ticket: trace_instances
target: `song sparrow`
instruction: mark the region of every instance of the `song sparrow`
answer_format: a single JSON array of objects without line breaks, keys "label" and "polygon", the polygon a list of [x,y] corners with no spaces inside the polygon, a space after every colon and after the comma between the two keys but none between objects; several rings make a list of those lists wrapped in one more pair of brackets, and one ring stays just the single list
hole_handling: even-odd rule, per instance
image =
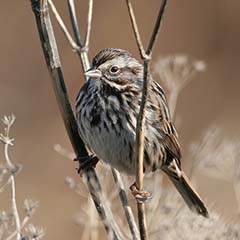
[{"label": "song sparrow", "polygon": [[[135,137],[136,121],[140,106],[143,81],[143,66],[126,51],[121,49],[108,48],[102,50],[94,57],[91,68],[85,73],[89,78],[80,90],[76,100],[76,115],[80,134],[87,147],[102,160],[118,170],[129,175],[135,175]],[[191,210],[192,210],[206,217],[208,216],[207,210],[197,193],[194,191],[181,168],[181,153],[177,133],[172,122],[165,94],[158,82],[152,80],[148,97],[146,108],[145,135],[144,148],[144,172],[146,173],[160,169],[166,173],[177,189]]]}]

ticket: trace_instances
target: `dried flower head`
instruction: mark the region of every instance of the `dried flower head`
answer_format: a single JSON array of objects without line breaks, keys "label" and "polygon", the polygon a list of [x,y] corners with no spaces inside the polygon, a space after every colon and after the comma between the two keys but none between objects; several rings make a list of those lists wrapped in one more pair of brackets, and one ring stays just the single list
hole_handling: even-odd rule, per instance
[{"label": "dried flower head", "polygon": [[212,177],[230,182],[232,182],[235,173],[233,172],[238,168],[234,167],[239,163],[240,147],[240,142],[230,139],[226,137],[222,134],[220,129],[216,127],[210,127],[204,134],[200,141],[191,145],[190,150],[193,156],[192,159],[194,159],[194,169],[199,171],[211,177]]},{"label": "dried flower head", "polygon": [[5,211],[1,211],[0,214],[0,227],[3,223],[4,224],[8,223],[12,221],[13,217],[12,213],[8,213]]},{"label": "dried flower head", "polygon": [[36,210],[39,206],[39,202],[32,199],[25,199],[24,202],[24,208],[26,216],[30,217],[34,214]]},{"label": "dried flower head", "polygon": [[4,115],[2,119],[2,123],[6,126],[4,127],[11,127],[15,121],[16,118],[15,115],[12,114],[9,116]]},{"label": "dried flower head", "polygon": [[30,239],[33,240],[40,240],[45,234],[45,230],[43,228],[34,226],[33,224],[30,224],[25,228],[26,232],[30,234]]},{"label": "dried flower head", "polygon": [[186,55],[172,55],[164,57],[160,57],[159,59],[154,66],[154,71],[161,79],[165,85],[168,90],[168,91],[172,91],[176,89],[176,88],[180,90],[184,88],[187,84],[197,72],[204,72],[206,69],[206,65],[203,61],[199,60],[197,60]]}]

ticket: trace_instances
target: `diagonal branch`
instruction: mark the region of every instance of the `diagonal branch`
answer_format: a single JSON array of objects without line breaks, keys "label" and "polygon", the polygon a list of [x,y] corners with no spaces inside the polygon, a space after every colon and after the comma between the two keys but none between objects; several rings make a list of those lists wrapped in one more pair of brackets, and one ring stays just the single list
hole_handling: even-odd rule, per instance
[{"label": "diagonal branch", "polygon": [[70,15],[72,26],[75,38],[77,43],[80,48],[83,48],[84,45],[81,40],[81,37],[77,21],[76,13],[75,8],[75,1],[73,0],[68,0],[68,4]]},{"label": "diagonal branch", "polygon": [[[91,67],[90,66],[87,54],[88,46],[86,48],[86,40],[89,41],[91,29],[91,25],[92,13],[93,3],[89,3],[88,18],[87,25],[87,30],[84,44],[83,42],[82,42],[78,24],[77,19],[75,8],[75,1],[73,0],[68,0],[68,5],[71,22],[75,39],[78,45],[79,47],[80,45],[80,51],[78,52],[83,70],[85,71],[89,69]],[[85,81],[87,81],[87,78],[84,74]],[[90,17],[89,15],[90,13],[91,15]],[[93,0],[88,0],[91,1]]]},{"label": "diagonal branch", "polygon": [[[151,57],[154,45],[156,41],[164,11],[166,6],[167,0],[162,0],[160,8],[156,22],[148,46],[147,51],[144,50],[141,39],[139,31],[137,25],[131,2],[131,0],[126,0],[127,5],[130,18],[137,45],[138,45],[139,52],[143,60],[144,67],[142,97],[141,102],[140,109],[137,120],[136,137],[136,186],[139,190],[143,190],[143,175],[144,141],[144,136],[145,114],[145,108],[147,100],[149,88],[151,83],[149,75],[149,66],[151,61]],[[147,228],[144,203],[138,202],[138,217],[140,233],[141,239],[147,240],[148,238]]]},{"label": "diagonal branch", "polygon": [[79,47],[75,42],[68,31],[65,25],[56,8],[52,1],[53,0],[48,0],[48,2],[50,6],[52,11],[56,18],[58,23],[62,30],[66,38],[70,44],[73,50],[77,52],[79,51]]},{"label": "diagonal branch", "polygon": [[[88,153],[83,142],[78,133],[78,129],[75,118],[73,114],[67,93],[62,71],[61,65],[54,34],[49,14],[47,0],[32,0],[32,8],[35,15],[38,30],[45,58],[52,81],[53,86],[65,126],[67,131],[74,150],[77,156],[88,157]],[[89,190],[99,215],[102,221],[110,239],[113,237],[115,239],[121,239],[118,229],[114,225],[114,221],[109,216],[105,209],[101,200],[101,187],[98,178],[94,169],[89,169],[88,171],[84,172],[84,176],[86,179]]]},{"label": "diagonal branch", "polygon": [[91,31],[92,15],[93,4],[93,0],[89,0],[88,16],[87,19],[87,29],[86,31],[84,45],[85,51],[88,51],[89,45],[90,35]]},{"label": "diagonal branch", "polygon": [[154,27],[149,44],[147,49],[146,54],[151,56],[155,42],[157,38],[160,28],[163,16],[167,2],[167,0],[162,0],[159,11],[156,22],[154,26]]},{"label": "diagonal branch", "polygon": [[120,174],[116,169],[112,168],[112,173],[117,187],[119,191],[120,199],[122,203],[127,221],[129,226],[130,231],[132,235],[132,239],[135,240],[139,239],[139,232],[137,226],[135,222],[134,216],[131,208],[129,204],[123,182]]},{"label": "diagonal branch", "polygon": [[127,5],[130,18],[133,30],[137,45],[138,45],[139,52],[142,59],[143,59],[147,58],[142,42],[138,28],[134,12],[133,13],[133,9],[132,5],[131,0],[126,0],[126,3]]}]

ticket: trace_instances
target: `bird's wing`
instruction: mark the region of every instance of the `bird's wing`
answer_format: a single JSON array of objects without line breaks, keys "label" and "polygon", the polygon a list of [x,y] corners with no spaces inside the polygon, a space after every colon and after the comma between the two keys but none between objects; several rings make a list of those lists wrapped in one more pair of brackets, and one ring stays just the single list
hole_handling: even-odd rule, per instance
[{"label": "bird's wing", "polygon": [[157,82],[153,81],[152,82],[152,88],[153,92],[155,95],[155,102],[157,99],[158,103],[158,111],[160,116],[159,117],[161,124],[161,129],[162,143],[168,152],[177,162],[180,168],[181,165],[180,163],[181,155],[180,146],[178,140],[178,136],[175,128],[173,123],[171,119],[170,113],[167,100],[164,92],[161,86]]}]

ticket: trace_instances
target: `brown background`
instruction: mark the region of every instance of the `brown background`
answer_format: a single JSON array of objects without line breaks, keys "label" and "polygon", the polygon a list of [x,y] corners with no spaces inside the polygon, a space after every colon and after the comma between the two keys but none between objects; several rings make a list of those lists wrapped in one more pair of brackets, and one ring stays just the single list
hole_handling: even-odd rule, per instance
[{"label": "brown background", "polygon": [[[77,179],[74,162],[65,159],[57,154],[53,149],[53,144],[58,143],[71,149],[57,106],[44,60],[33,15],[31,9],[29,1],[3,1],[0,10],[0,27],[1,31],[0,44],[0,115],[13,113],[18,117],[11,134],[16,138],[15,145],[11,152],[12,161],[23,164],[23,170],[17,177],[17,200],[20,207],[25,197],[31,197],[40,201],[40,206],[33,221],[37,224],[47,229],[47,239],[79,239],[80,228],[74,224],[72,216],[79,211],[81,203],[78,196],[65,185],[64,180],[66,176],[71,176]],[[240,39],[239,20],[240,1],[230,0],[210,1],[174,0],[169,2],[164,21],[154,54],[154,61],[161,55],[183,53],[206,61],[208,68],[207,72],[196,76],[195,80],[182,92],[177,108],[177,114],[182,118],[182,122],[179,133],[183,147],[183,155],[187,150],[189,143],[197,139],[200,135],[209,125],[216,124],[221,127],[227,136],[236,136],[240,133],[239,124],[240,117],[239,112],[239,68]],[[138,56],[136,45],[130,26],[124,1],[110,1],[102,0],[95,3],[93,11],[93,25],[89,52],[91,57],[104,47],[117,47],[126,49]],[[73,102],[82,82],[81,70],[78,59],[71,50],[68,44],[56,25],[56,30],[61,57],[69,93]],[[218,210],[231,213],[235,211],[236,204],[232,198],[233,194],[229,185],[215,184],[211,182],[205,192],[204,185],[200,183],[200,191],[207,201],[216,203]],[[155,0],[145,1],[134,1],[135,10],[144,43],[146,43],[151,32],[153,22],[156,16],[159,2]],[[77,1],[77,7],[82,33],[85,29],[87,6],[86,1]],[[66,1],[55,1],[65,21],[69,23]],[[9,196],[4,194],[0,196],[0,209],[7,209]],[[220,206],[224,203],[230,203],[231,207],[224,209]],[[226,193],[222,189],[222,185],[226,188]],[[3,160],[2,149],[0,161]]]}]

